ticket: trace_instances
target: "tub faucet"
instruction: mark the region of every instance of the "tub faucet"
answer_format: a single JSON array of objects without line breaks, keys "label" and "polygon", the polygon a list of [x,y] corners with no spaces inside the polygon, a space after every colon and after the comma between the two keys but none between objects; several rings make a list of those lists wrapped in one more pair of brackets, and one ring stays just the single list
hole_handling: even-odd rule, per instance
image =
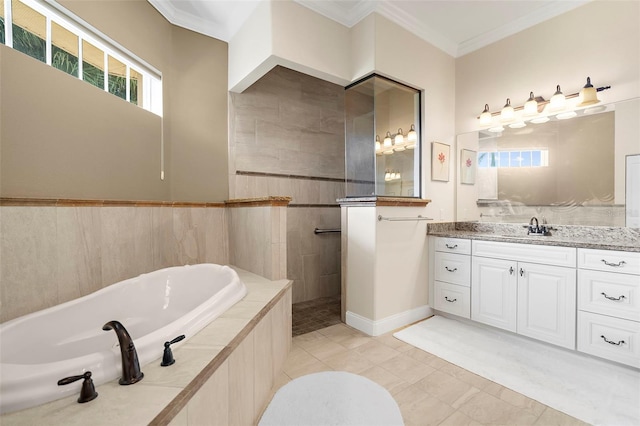
[{"label": "tub faucet", "polygon": [[119,322],[114,320],[108,322],[103,326],[103,330],[108,331],[113,329],[117,336],[120,347],[122,362],[122,376],[119,381],[119,385],[128,385],[133,384],[141,380],[144,376],[140,369],[138,357],[133,341],[124,326]]}]

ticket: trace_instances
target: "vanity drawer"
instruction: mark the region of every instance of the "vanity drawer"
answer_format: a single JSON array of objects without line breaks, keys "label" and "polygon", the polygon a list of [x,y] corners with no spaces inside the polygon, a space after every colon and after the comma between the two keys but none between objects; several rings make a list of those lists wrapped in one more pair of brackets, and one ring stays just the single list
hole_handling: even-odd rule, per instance
[{"label": "vanity drawer", "polygon": [[582,352],[625,364],[638,368],[640,367],[640,323],[587,312],[579,311],[578,316],[578,350]]},{"label": "vanity drawer", "polygon": [[470,318],[470,288],[438,281],[436,281],[435,286],[434,309],[460,316],[466,318]]},{"label": "vanity drawer", "polygon": [[582,310],[636,321],[640,321],[640,277],[632,275],[580,269],[578,273],[578,308]]},{"label": "vanity drawer", "polygon": [[458,254],[435,252],[435,272],[434,276],[435,280],[469,287],[470,285],[470,265],[471,267],[470,256]]},{"label": "vanity drawer", "polygon": [[446,252],[464,254],[471,255],[471,240],[454,238],[436,237],[435,242],[435,251]]},{"label": "vanity drawer", "polygon": [[[475,256],[488,257],[509,260],[550,265],[570,267],[575,268],[576,264],[576,248],[520,243],[509,243],[478,240],[473,240],[472,253]],[[543,237],[530,237],[533,238],[545,238]]]},{"label": "vanity drawer", "polygon": [[633,274],[640,275],[640,253],[636,252],[615,251],[607,250],[585,249],[578,249],[578,267],[580,268],[629,274]]}]

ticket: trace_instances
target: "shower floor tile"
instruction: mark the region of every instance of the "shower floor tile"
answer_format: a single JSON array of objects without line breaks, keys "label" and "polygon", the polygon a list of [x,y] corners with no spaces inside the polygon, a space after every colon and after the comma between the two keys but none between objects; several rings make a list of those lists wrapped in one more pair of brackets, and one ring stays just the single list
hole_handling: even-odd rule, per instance
[{"label": "shower floor tile", "polygon": [[341,323],[340,317],[341,301],[340,296],[326,297],[313,300],[293,304],[292,309],[293,336],[305,334],[310,332],[328,327],[332,325]]}]

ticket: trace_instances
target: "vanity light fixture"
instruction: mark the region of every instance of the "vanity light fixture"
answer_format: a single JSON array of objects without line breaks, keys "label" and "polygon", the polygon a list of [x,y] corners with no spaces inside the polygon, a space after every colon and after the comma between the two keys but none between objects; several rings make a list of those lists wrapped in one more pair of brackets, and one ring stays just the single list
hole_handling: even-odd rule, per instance
[{"label": "vanity light fixture", "polygon": [[593,105],[599,103],[600,101],[597,96],[597,90],[591,83],[590,77],[587,77],[587,83],[579,93],[579,102],[578,107]]},{"label": "vanity light fixture", "polygon": [[399,152],[403,151],[407,148],[405,148],[404,136],[401,128],[399,128],[397,133],[394,138],[394,151]]},{"label": "vanity light fixture", "polygon": [[[497,133],[504,130],[501,125],[494,124],[493,117],[500,116],[500,122],[505,124],[512,123],[517,127],[520,121],[529,121],[536,124],[543,123],[549,121],[549,114],[554,113],[559,115],[558,119],[565,119],[573,117],[578,114],[564,114],[565,108],[568,112],[572,112],[577,108],[581,108],[599,103],[600,101],[597,96],[597,92],[603,91],[611,88],[611,86],[606,86],[595,88],[591,83],[590,77],[587,77],[587,82],[579,93],[573,93],[565,96],[561,90],[560,85],[556,85],[556,91],[550,100],[546,100],[542,97],[536,97],[531,91],[529,97],[523,106],[512,107],[509,97],[502,110],[495,112],[490,112],[488,104],[486,104],[481,114],[477,117],[479,126]],[[578,98],[576,103],[568,103],[568,99]]]},{"label": "vanity light fixture", "polygon": [[484,109],[479,118],[480,125],[482,126],[486,126],[491,125],[492,121],[492,115],[490,111],[489,112],[489,107],[486,103]]},{"label": "vanity light fixture", "polygon": [[509,122],[513,120],[515,116],[515,112],[513,106],[512,108],[510,100],[511,99],[507,98],[506,102],[500,114],[500,120],[503,122]]},{"label": "vanity light fixture", "polygon": [[530,96],[529,98],[524,105],[523,110],[523,115],[526,116],[532,116],[537,114],[538,112],[538,102],[534,96],[533,92],[530,92]]},{"label": "vanity light fixture", "polygon": [[401,173],[399,172],[391,171],[387,170],[385,171],[384,180],[387,182],[395,180],[400,180],[401,178]]},{"label": "vanity light fixture", "polygon": [[552,96],[550,100],[549,107],[551,111],[558,111],[564,109],[566,104],[566,99],[560,88],[560,85],[557,85],[557,89],[553,96]]},{"label": "vanity light fixture", "polygon": [[383,141],[383,154],[388,155],[393,154],[393,149],[391,135],[389,131],[388,131]]},{"label": "vanity light fixture", "polygon": [[411,126],[410,130],[407,135],[407,143],[406,148],[409,149],[414,149],[417,142],[417,133],[415,129],[414,124],[411,124]]}]

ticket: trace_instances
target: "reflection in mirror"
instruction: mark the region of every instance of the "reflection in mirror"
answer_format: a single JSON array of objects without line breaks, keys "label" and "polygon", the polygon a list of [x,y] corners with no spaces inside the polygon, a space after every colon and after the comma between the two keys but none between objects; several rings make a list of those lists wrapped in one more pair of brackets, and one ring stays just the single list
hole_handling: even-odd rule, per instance
[{"label": "reflection in mirror", "polygon": [[420,91],[380,76],[372,75],[346,88],[345,96],[346,110],[346,174],[347,182],[346,193],[347,197],[369,196],[420,197],[420,191]]},{"label": "reflection in mirror", "polygon": [[552,224],[615,226],[625,226],[625,156],[640,153],[640,130],[638,124],[640,100],[634,99],[609,105],[600,105],[579,111],[577,117],[562,120],[554,118],[543,124],[527,123],[526,127],[516,128],[505,127],[501,133],[482,131],[458,136],[458,148],[477,151],[476,182],[472,185],[458,184],[457,211],[459,221],[472,220],[496,222],[527,223],[533,215]]}]

